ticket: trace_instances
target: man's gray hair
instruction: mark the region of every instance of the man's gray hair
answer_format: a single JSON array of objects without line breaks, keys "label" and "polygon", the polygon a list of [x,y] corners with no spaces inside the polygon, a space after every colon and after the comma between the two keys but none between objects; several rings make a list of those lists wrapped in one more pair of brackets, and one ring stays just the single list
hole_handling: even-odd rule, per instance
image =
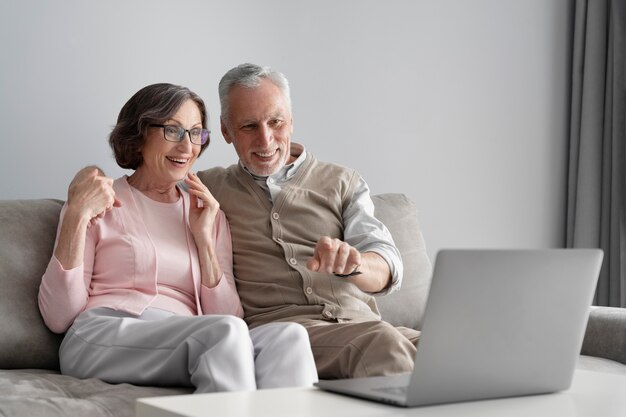
[{"label": "man's gray hair", "polygon": [[279,88],[286,100],[290,113],[291,107],[290,90],[288,81],[284,74],[274,70],[268,66],[261,66],[249,63],[245,63],[231,69],[221,78],[218,89],[221,108],[221,116],[224,120],[228,120],[229,116],[229,94],[232,88],[236,86],[240,86],[248,88],[254,88],[259,86],[262,78],[268,79]]}]

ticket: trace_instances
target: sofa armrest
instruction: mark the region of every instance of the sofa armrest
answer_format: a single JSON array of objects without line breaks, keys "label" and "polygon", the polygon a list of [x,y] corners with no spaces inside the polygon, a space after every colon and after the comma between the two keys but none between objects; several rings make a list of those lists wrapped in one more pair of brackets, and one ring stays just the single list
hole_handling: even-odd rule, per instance
[{"label": "sofa armrest", "polygon": [[59,200],[41,199],[29,200],[0,200],[0,318],[0,369],[41,369],[59,370],[58,350],[63,336],[52,333],[44,323],[38,307],[37,298],[41,278],[52,255],[59,217],[63,202]]},{"label": "sofa armrest", "polygon": [[587,327],[582,347],[581,354],[609,359],[626,364],[626,308],[610,307],[592,307],[590,313]]}]

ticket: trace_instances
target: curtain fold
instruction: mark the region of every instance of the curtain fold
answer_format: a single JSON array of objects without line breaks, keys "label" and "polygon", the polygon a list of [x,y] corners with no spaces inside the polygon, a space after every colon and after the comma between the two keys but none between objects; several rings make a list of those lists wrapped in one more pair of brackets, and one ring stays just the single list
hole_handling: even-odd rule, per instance
[{"label": "curtain fold", "polygon": [[566,247],[596,247],[604,250],[604,260],[593,304],[626,307],[626,171],[624,167],[626,163],[626,91],[624,81],[626,77],[626,0],[576,0],[572,71],[572,88],[569,151]]}]

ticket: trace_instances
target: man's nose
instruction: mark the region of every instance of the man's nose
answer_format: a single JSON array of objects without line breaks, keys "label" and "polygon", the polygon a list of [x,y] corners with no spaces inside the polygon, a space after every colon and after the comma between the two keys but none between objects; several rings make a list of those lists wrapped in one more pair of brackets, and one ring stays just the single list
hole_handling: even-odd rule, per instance
[{"label": "man's nose", "polygon": [[259,140],[263,142],[265,144],[270,143],[273,139],[273,131],[268,125],[264,124],[261,124],[259,130]]}]

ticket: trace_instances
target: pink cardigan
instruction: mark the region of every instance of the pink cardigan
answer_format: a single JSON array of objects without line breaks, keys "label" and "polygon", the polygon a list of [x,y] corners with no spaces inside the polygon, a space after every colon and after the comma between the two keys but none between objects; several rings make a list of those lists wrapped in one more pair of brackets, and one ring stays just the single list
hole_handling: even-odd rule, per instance
[{"label": "pink cardigan", "polygon": [[[84,260],[83,264],[70,270],[64,270],[58,260],[53,255],[43,276],[38,297],[40,311],[46,324],[53,332],[62,333],[66,331],[81,312],[94,307],[107,307],[139,316],[150,304],[157,294],[156,275],[157,269],[156,250],[150,239],[125,176],[114,181],[113,187],[123,206],[112,210],[96,223],[87,229]],[[228,314],[243,317],[243,310],[236,289],[232,266],[232,245],[229,226],[224,213],[220,210],[217,214],[213,233],[216,255],[223,274],[218,285],[212,289],[202,285],[197,251],[190,252],[195,297],[198,314]],[[181,190],[186,218],[188,225],[189,194]],[[193,238],[188,228],[189,247],[196,248]],[[59,229],[66,209],[64,205],[60,216]]]}]

